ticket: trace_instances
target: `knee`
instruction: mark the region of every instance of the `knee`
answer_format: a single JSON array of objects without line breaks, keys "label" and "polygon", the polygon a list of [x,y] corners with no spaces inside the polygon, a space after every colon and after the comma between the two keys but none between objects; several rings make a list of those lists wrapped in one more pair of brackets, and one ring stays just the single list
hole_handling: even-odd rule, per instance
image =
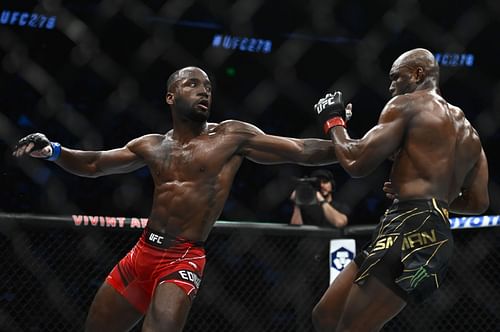
[{"label": "knee", "polygon": [[335,331],[338,324],[338,320],[336,318],[333,314],[329,312],[318,303],[313,309],[312,314],[312,319],[313,325],[316,331],[320,332]]}]

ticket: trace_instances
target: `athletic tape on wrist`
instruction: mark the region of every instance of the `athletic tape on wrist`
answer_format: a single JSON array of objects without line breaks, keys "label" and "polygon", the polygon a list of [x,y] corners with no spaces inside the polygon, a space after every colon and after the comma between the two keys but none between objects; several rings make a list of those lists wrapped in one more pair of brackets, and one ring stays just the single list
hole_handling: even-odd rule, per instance
[{"label": "athletic tape on wrist", "polygon": [[52,161],[54,161],[58,159],[61,153],[61,146],[59,143],[55,142],[50,142],[50,144],[52,148],[52,154],[51,156],[47,158],[47,160]]},{"label": "athletic tape on wrist", "polygon": [[335,117],[328,120],[324,123],[324,130],[325,134],[328,134],[329,130],[334,127],[337,126],[342,126],[345,128],[346,128],[346,124],[343,118],[341,117]]}]

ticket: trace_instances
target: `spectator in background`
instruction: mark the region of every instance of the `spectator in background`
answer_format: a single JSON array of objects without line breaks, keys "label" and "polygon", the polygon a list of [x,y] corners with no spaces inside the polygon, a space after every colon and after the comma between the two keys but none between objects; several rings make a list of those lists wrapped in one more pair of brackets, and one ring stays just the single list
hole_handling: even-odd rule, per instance
[{"label": "spectator in background", "polygon": [[332,174],[329,170],[323,169],[313,171],[310,177],[299,179],[298,184],[296,188],[291,195],[291,199],[294,203],[294,208],[290,223],[296,225],[313,225],[325,227],[333,226],[340,228],[347,225],[348,219],[346,215],[333,206],[333,193],[335,190],[335,182]]}]

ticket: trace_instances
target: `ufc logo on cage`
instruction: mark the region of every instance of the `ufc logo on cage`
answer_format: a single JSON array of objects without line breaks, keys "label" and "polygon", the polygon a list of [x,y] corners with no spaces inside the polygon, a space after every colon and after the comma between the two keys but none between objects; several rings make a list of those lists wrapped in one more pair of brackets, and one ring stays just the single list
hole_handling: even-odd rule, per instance
[{"label": "ufc logo on cage", "polygon": [[164,237],[162,236],[157,235],[157,234],[152,233],[149,235],[149,239],[150,241],[161,245],[163,242]]}]

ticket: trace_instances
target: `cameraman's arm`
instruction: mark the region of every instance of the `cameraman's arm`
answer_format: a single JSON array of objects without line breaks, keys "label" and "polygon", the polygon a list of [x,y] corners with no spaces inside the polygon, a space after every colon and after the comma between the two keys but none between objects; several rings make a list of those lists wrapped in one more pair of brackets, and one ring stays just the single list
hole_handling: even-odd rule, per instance
[{"label": "cameraman's arm", "polygon": [[295,203],[295,201],[296,191],[294,190],[291,195],[290,198],[294,205],[294,208],[290,222],[290,224],[297,225],[302,225],[303,223],[302,217],[301,214],[300,209]]},{"label": "cameraman's arm", "polygon": [[330,204],[329,203],[325,201],[325,203],[320,202],[321,207],[328,222],[338,228],[346,227],[348,220],[347,216],[336,209]]},{"label": "cameraman's arm", "polygon": [[346,227],[348,221],[347,216],[332,206],[322,195],[319,191],[316,194],[316,198],[323,211],[324,215],[328,222],[338,228]]},{"label": "cameraman's arm", "polygon": [[297,205],[294,205],[294,208],[292,216],[290,222],[290,224],[295,225],[303,225],[303,222],[301,214],[300,209]]}]

